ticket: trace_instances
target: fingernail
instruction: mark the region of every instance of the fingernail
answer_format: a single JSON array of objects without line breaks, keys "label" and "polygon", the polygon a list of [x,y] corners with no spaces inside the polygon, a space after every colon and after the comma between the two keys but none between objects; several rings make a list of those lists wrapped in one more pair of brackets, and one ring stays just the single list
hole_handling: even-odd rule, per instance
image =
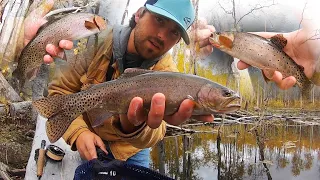
[{"label": "fingernail", "polygon": [[155,99],[155,104],[159,106],[163,106],[164,105],[164,101],[161,99]]}]

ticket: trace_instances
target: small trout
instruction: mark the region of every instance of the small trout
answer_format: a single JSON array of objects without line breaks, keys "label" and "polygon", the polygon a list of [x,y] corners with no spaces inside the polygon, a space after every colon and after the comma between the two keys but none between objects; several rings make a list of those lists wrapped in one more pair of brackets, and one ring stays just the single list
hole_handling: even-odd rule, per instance
[{"label": "small trout", "polygon": [[[260,69],[267,70],[278,71],[282,73],[283,77],[293,76],[297,79],[297,84],[301,89],[303,94],[308,94],[311,88],[311,82],[306,76],[304,72],[304,68],[298,64],[282,50],[286,45],[287,41],[280,33],[274,36],[269,40],[254,34],[238,32],[215,32],[209,39],[210,43],[215,47],[225,52],[230,55],[239,59],[246,63],[251,65]],[[265,77],[266,81],[268,79]]]},{"label": "small trout", "polygon": [[31,80],[35,78],[40,67],[43,62],[43,57],[47,54],[46,49],[46,44],[52,44],[58,46],[60,40],[64,39],[67,40],[76,40],[98,33],[102,30],[106,28],[106,24],[105,20],[101,17],[94,14],[86,13],[73,13],[65,16],[40,29],[38,33],[33,40],[30,41],[27,45],[22,51],[18,61],[18,65],[16,69],[13,73],[13,76],[17,78],[19,81],[20,88],[24,86],[25,80]]},{"label": "small trout", "polygon": [[237,102],[231,104],[234,100],[239,99],[239,95],[230,89],[204,78],[197,76],[174,72],[162,72],[132,68],[129,68],[116,80],[106,82],[92,86],[88,89],[77,93],[65,95],[53,96],[37,100],[33,102],[33,106],[38,110],[40,114],[47,118],[46,131],[50,142],[55,142],[63,135],[72,121],[82,114],[87,111],[103,113],[94,119],[93,127],[99,126],[107,119],[116,114],[126,114],[131,100],[135,97],[142,97],[144,104],[144,108],[149,109],[152,97],[156,93],[162,92],[166,97],[166,102],[165,115],[171,115],[177,111],[181,102],[189,97],[196,104],[192,115],[207,115],[217,113],[223,113],[232,112],[237,110],[241,107]]}]

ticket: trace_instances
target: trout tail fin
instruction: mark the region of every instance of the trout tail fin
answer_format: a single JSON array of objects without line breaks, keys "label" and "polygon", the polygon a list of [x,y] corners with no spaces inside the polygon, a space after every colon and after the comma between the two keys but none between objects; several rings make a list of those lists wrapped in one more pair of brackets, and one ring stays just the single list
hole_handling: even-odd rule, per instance
[{"label": "trout tail fin", "polygon": [[71,111],[69,106],[67,107],[66,105],[68,101],[70,95],[60,95],[58,96],[53,96],[45,98],[40,99],[33,102],[33,106],[38,110],[40,114],[49,119],[46,123],[46,130],[48,138],[49,139],[51,143],[55,142],[62,137],[64,133],[65,133],[69,126],[76,117],[79,116],[78,114],[72,111]]}]

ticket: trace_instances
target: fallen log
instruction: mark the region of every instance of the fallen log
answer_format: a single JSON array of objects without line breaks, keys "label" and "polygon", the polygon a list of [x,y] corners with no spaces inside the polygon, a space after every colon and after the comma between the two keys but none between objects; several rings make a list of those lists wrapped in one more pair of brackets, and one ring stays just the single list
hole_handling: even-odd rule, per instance
[{"label": "fallen log", "polygon": [[15,123],[18,121],[16,120],[22,120],[27,123],[31,122],[32,112],[32,102],[30,101],[23,101],[21,102],[4,104],[0,104],[0,117],[4,117],[8,119],[9,119],[9,124],[10,122],[11,121]]},{"label": "fallen log", "polygon": [[26,121],[30,119],[32,116],[32,101],[21,101],[23,102],[13,103],[9,104],[9,111],[10,115],[13,120],[18,119],[25,119]]},{"label": "fallen log", "polygon": [[[22,99],[12,87],[7,81],[4,76],[3,76],[1,72],[0,75],[0,98],[4,98],[7,100],[5,101],[14,102],[18,102],[23,101]],[[4,103],[3,101],[2,103]]]},{"label": "fallen log", "polygon": [[14,169],[10,170],[11,169],[7,170],[8,172],[11,176],[20,177],[24,177],[26,172],[26,169]]},{"label": "fallen log", "polygon": [[8,173],[7,172],[8,166],[5,164],[1,162],[0,163],[0,177],[5,180],[12,180]]}]

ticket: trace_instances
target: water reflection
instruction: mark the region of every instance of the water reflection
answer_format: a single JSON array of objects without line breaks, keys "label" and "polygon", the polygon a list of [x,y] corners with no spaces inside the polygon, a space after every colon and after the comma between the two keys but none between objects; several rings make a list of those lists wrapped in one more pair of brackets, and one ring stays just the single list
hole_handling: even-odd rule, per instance
[{"label": "water reflection", "polygon": [[[221,133],[221,137],[216,134],[198,134],[164,138],[163,147],[154,148],[151,153],[152,159],[152,168],[163,171],[167,175],[176,179],[269,179],[320,179],[320,150],[320,139],[318,138],[320,134],[320,126],[304,126],[286,123],[282,125],[278,123],[267,123],[259,128],[258,134],[263,146],[257,146],[257,137],[254,131],[249,131],[254,125],[234,125],[224,126]],[[207,131],[212,127],[201,127],[200,130]],[[159,149],[165,151],[159,157]]]}]

